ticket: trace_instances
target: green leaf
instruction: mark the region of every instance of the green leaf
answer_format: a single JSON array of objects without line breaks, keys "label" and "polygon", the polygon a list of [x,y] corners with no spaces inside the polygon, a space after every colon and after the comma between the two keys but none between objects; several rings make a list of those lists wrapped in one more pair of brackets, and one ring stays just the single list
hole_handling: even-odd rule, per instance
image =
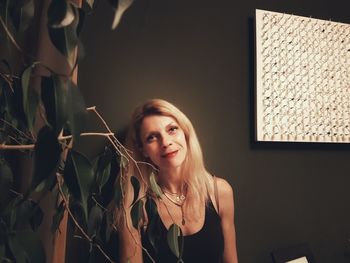
[{"label": "green leaf", "polygon": [[32,73],[33,67],[38,63],[34,63],[34,64],[24,70],[24,71],[21,78],[22,83],[23,95],[23,107],[26,117],[27,124],[30,131],[33,131],[33,127],[35,119],[37,106],[38,106],[39,100],[38,95],[33,88],[30,87],[30,78]]},{"label": "green leaf", "polygon": [[105,168],[101,174],[100,175],[99,180],[98,184],[99,182],[100,193],[102,189],[102,188],[107,182],[110,176],[111,168],[111,163],[109,163]]},{"label": "green leaf", "polygon": [[[180,227],[178,225],[174,224],[172,224],[169,228],[167,234],[167,242],[170,249],[179,260],[181,257],[180,248],[179,243],[180,243],[178,238],[179,236],[183,238],[182,232]],[[182,248],[183,245],[180,244]],[[183,242],[184,241],[180,242],[183,243]]]},{"label": "green leaf", "polygon": [[78,88],[74,83],[70,82],[69,83],[69,95],[68,112],[70,112],[67,125],[72,135],[75,137],[79,136],[81,132],[82,132],[86,129],[88,117],[85,103],[84,99]]},{"label": "green leaf", "polygon": [[91,208],[88,221],[88,234],[90,237],[97,234],[101,226],[101,224],[103,217],[103,212],[101,208],[97,205],[95,205]]},{"label": "green leaf", "polygon": [[25,229],[25,230],[17,232],[17,237],[16,237],[22,248],[24,253],[25,253],[26,257],[29,262],[42,263],[46,262],[45,257],[45,252],[42,244],[39,237],[39,234],[29,229]]},{"label": "green leaf", "polygon": [[30,219],[30,222],[31,226],[34,231],[37,231],[39,226],[40,226],[43,220],[44,216],[44,214],[42,210],[39,205],[36,205],[34,209],[33,207],[32,215]]},{"label": "green leaf", "polygon": [[68,86],[68,82],[63,80],[62,78],[55,74],[51,75],[53,76],[47,77],[42,77],[41,86],[41,98],[43,102],[45,109],[47,119],[49,123],[54,129],[57,135],[60,133],[68,119],[69,111],[68,107],[69,99]]},{"label": "green leaf", "polygon": [[111,168],[111,164],[113,156],[111,151],[107,147],[104,152],[95,160],[94,168],[96,175],[96,183],[98,187],[99,191],[100,194],[102,189],[102,188],[107,182],[110,176]]},{"label": "green leaf", "polygon": [[[58,24],[49,25],[49,36],[53,44],[57,49],[61,53],[66,57],[71,67],[75,64],[74,59],[74,51],[77,46],[78,42],[78,36],[80,32],[84,16],[83,12],[73,5],[69,3],[67,6],[64,19]],[[61,1],[57,0],[55,1]]]},{"label": "green leaf", "polygon": [[16,261],[16,263],[26,263],[26,255],[24,249],[18,240],[18,235],[10,235],[8,239],[8,245],[10,250]]},{"label": "green leaf", "polygon": [[155,202],[151,197],[147,197],[147,201],[146,202],[145,207],[147,214],[147,215],[151,222],[154,218],[156,218],[158,214],[157,206]]},{"label": "green leaf", "polygon": [[16,216],[16,220],[15,227],[18,228],[29,227],[28,223],[29,223],[32,229],[35,230],[39,227],[42,222],[43,218],[43,213],[38,203],[35,202],[31,200],[26,200],[22,202],[21,202],[19,206],[17,207]]},{"label": "green leaf", "polygon": [[127,168],[129,161],[124,155],[121,155],[120,158],[120,168],[123,169],[121,168],[125,169]]},{"label": "green leaf", "polygon": [[48,126],[44,126],[39,132],[37,137],[37,141],[35,145],[34,154],[34,171],[31,186],[34,190],[41,182],[49,177],[53,172],[57,166],[60,156],[61,152],[61,148],[56,136],[55,132]]},{"label": "green leaf", "polygon": [[135,176],[131,176],[131,182],[134,192],[134,196],[132,204],[134,204],[136,201],[139,195],[140,185],[139,181],[138,180]]},{"label": "green leaf", "polygon": [[151,197],[147,197],[147,200],[145,205],[145,209],[147,214],[148,220],[148,224],[146,232],[148,238],[155,251],[157,251],[156,240],[159,239],[159,234],[157,231],[158,227],[160,223],[160,218],[158,214],[157,206],[155,202]]},{"label": "green leaf", "polygon": [[[74,175],[78,184],[79,189],[78,190],[80,194],[79,198],[78,198],[82,205],[86,220],[88,217],[88,207],[87,207],[89,195],[90,195],[91,186],[94,178],[93,171],[92,167],[89,160],[83,155],[75,151],[71,151],[71,157],[74,168]],[[72,190],[71,187],[69,190],[73,191]],[[73,190],[74,193],[77,190]]]},{"label": "green leaf", "polygon": [[139,199],[133,206],[131,210],[131,215],[132,223],[134,228],[138,229],[140,221],[143,217],[143,200],[141,199]]},{"label": "green leaf", "polygon": [[0,207],[4,206],[3,202],[6,202],[6,197],[7,197],[11,187],[13,183],[13,176],[12,171],[5,160],[1,159],[0,160]]},{"label": "green leaf", "polygon": [[89,6],[92,10],[94,5],[95,0],[86,0],[86,2]]},{"label": "green leaf", "polygon": [[[118,4],[114,17],[112,25],[112,30],[114,30],[118,25],[125,11],[130,7],[133,2],[133,0],[119,0],[118,3]],[[114,1],[111,1],[112,5]]]},{"label": "green leaf", "polygon": [[44,180],[35,187],[34,191],[38,193],[41,192],[45,193],[46,192],[53,189],[53,188],[56,184],[56,174],[54,173],[50,173],[50,175]]},{"label": "green leaf", "polygon": [[65,208],[64,203],[65,202],[61,201],[53,217],[51,228],[51,232],[54,234],[57,230],[58,229],[61,222],[64,216]]},{"label": "green leaf", "polygon": [[21,7],[20,12],[21,17],[20,18],[19,31],[22,32],[23,32],[29,27],[32,20],[34,16],[35,7],[34,2],[34,0],[29,0]]},{"label": "green leaf", "polygon": [[48,25],[51,27],[63,27],[70,23],[68,22],[73,22],[74,18],[74,14],[69,4],[66,0],[52,0],[49,6],[47,14],[48,20]]},{"label": "green leaf", "polygon": [[121,176],[119,175],[116,179],[115,190],[114,195],[114,199],[117,207],[119,208],[122,201],[122,196],[123,198],[122,192],[122,188],[121,184],[122,184],[121,180]]},{"label": "green leaf", "polygon": [[161,198],[162,194],[162,191],[158,184],[157,184],[155,176],[155,174],[152,170],[150,177],[150,183],[151,189],[157,197],[157,198]]}]

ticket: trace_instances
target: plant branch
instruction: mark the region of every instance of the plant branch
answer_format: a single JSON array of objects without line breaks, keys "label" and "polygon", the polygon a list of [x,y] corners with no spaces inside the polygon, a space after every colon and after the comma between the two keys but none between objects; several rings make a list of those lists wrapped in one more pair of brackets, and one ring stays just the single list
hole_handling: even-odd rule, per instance
[{"label": "plant branch", "polygon": [[9,38],[13,44],[20,52],[24,54],[23,50],[20,47],[17,43],[16,41],[7,27],[1,16],[0,17],[0,23],[4,29]]},{"label": "plant branch", "polygon": [[0,145],[0,150],[29,150],[34,149],[35,145],[36,144],[22,145],[7,145],[3,143],[3,144]]},{"label": "plant branch", "polygon": [[99,244],[94,243],[93,241],[88,235],[82,228],[79,224],[70,210],[69,205],[64,193],[63,192],[60,181],[61,181],[60,177],[61,175],[57,173],[56,175],[58,188],[60,195],[64,203],[66,209],[69,215],[73,221],[75,225],[79,230],[84,237],[85,238],[93,245],[97,247],[97,248],[109,262],[114,263],[114,261],[110,259],[110,258],[104,251]]},{"label": "plant branch", "polygon": [[15,127],[15,126],[4,119],[1,118],[0,121],[1,121],[8,125],[24,137],[25,137],[30,140],[33,140],[33,138],[29,137],[27,134]]},{"label": "plant branch", "polygon": [[[108,137],[114,134],[112,133],[94,133],[90,132],[92,133],[81,133],[80,136],[99,136]],[[66,136],[60,135],[58,138],[59,141],[65,140],[73,138],[73,136],[72,135],[68,135]]]}]

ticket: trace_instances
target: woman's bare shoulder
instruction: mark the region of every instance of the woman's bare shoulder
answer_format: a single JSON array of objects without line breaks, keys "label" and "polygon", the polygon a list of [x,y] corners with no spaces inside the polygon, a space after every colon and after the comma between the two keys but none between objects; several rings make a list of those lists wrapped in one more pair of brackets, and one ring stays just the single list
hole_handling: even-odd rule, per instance
[{"label": "woman's bare shoulder", "polygon": [[226,179],[218,177],[216,177],[218,190],[219,197],[224,196],[233,196],[233,189],[232,187]]}]

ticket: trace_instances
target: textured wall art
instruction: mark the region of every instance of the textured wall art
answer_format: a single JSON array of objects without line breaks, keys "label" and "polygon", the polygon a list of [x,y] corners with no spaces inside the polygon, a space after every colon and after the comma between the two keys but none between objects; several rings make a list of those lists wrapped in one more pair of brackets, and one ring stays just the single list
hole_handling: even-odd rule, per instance
[{"label": "textured wall art", "polygon": [[323,142],[329,142],[350,143],[350,25],[342,23],[261,10],[256,10],[256,137],[257,141]]}]

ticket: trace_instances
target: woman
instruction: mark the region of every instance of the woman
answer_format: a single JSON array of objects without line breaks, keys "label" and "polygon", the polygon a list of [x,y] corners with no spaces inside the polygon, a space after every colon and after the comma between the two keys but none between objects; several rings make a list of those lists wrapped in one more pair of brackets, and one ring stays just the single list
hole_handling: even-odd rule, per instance
[{"label": "woman", "polygon": [[[129,161],[129,166],[127,170],[127,179],[133,175],[137,176],[141,184],[140,197],[150,194],[150,174],[156,170],[156,180],[161,190],[160,196],[152,195],[157,207],[158,215],[154,218],[144,217],[142,230],[133,228],[131,221],[130,213],[133,196],[133,189],[129,182],[126,192],[123,219],[119,224],[120,234],[120,262],[152,262],[167,263],[178,262],[177,258],[167,244],[167,230],[173,224],[180,226],[184,239],[184,243],[182,259],[185,263],[201,262],[216,263],[220,262],[229,263],[237,263],[236,243],[235,238],[233,192],[231,186],[223,179],[214,177],[205,169],[201,149],[194,129],[189,119],[177,108],[169,102],[159,99],[154,99],[148,101],[136,109],[133,115],[127,138],[127,148],[131,150],[133,159],[138,161],[137,166],[135,162]],[[156,242],[151,242],[144,233],[151,224],[150,220],[159,220],[152,226],[156,226]]]}]

